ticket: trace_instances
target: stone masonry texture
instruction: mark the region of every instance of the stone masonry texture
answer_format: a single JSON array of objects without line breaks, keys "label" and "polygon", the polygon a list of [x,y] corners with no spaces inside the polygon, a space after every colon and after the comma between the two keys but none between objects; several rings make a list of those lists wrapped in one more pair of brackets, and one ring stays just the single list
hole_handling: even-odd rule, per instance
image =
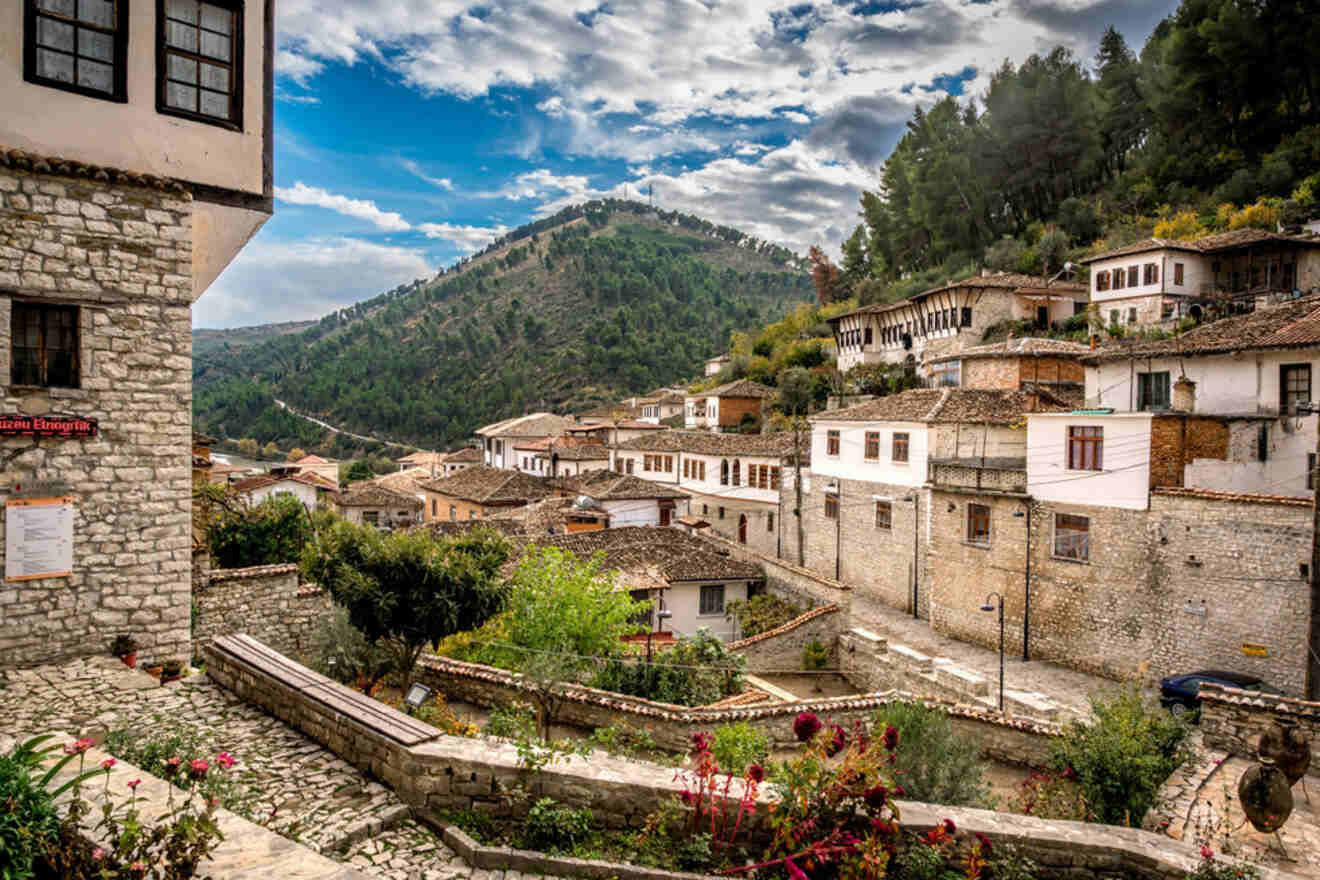
[{"label": "stone masonry texture", "polygon": [[304,656],[311,647],[313,636],[319,626],[331,613],[332,603],[328,595],[318,587],[300,584],[297,565],[285,564],[233,569],[211,570],[194,579],[193,598],[196,610],[193,649],[194,655],[200,657],[204,646],[217,636],[245,632],[278,651],[291,656]]},{"label": "stone masonry texture", "polygon": [[[176,191],[0,169],[0,413],[88,417],[99,421],[99,435],[90,439],[0,438],[0,501],[28,491],[35,481],[52,481],[75,497],[73,576],[0,584],[0,667],[30,665],[59,658],[104,652],[116,633],[135,636],[147,661],[189,655],[190,507],[192,203],[188,195]],[[73,306],[78,310],[80,379],[78,388],[24,388],[11,384],[11,304],[17,300]]]}]

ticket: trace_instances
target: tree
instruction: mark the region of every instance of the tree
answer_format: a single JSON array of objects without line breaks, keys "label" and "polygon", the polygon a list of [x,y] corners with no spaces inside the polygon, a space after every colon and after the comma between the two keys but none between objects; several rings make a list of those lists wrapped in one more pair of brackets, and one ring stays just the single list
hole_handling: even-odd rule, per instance
[{"label": "tree", "polygon": [[1096,60],[1098,78],[1097,89],[1100,106],[1100,139],[1104,160],[1113,172],[1120,173],[1126,169],[1129,155],[1143,139],[1149,124],[1149,109],[1140,89],[1140,69],[1135,56],[1128,47],[1123,36],[1111,25],[1103,34]]},{"label": "tree", "polygon": [[492,530],[478,529],[453,538],[439,540],[423,532],[394,532],[384,536],[372,527],[336,518],[305,547],[300,563],[303,574],[327,590],[335,602],[347,610],[351,623],[373,643],[381,643],[393,654],[393,665],[406,691],[422,648],[450,635],[476,628],[502,609],[506,592],[497,575],[509,552],[505,540]]},{"label": "tree", "polygon": [[494,653],[497,665],[518,669],[535,683],[542,737],[548,741],[551,727],[563,698],[563,684],[583,681],[599,667],[600,658],[616,656],[622,652],[621,637],[636,633],[643,628],[634,621],[651,606],[648,601],[633,600],[627,592],[618,590],[614,575],[601,570],[602,556],[585,561],[556,547],[531,548],[511,580],[507,612],[502,616],[504,640],[510,647]]},{"label": "tree", "polygon": [[249,437],[245,437],[237,441],[236,445],[241,453],[246,456],[254,458],[258,455],[259,449],[259,445],[255,439]]},{"label": "tree", "polygon": [[262,449],[262,455],[268,459],[275,459],[279,454],[279,447],[272,441],[266,444]]},{"label": "tree", "polygon": [[372,479],[374,474],[371,464],[364,458],[358,458],[349,463],[341,464],[341,482],[346,483]]},{"label": "tree", "polygon": [[808,257],[812,265],[811,276],[816,288],[818,303],[825,305],[846,297],[841,280],[842,276],[840,270],[819,247],[813,246],[809,249]]},{"label": "tree", "polygon": [[216,514],[207,531],[208,547],[215,564],[221,569],[288,563],[298,561],[305,536],[312,530],[306,507],[296,497],[287,494],[268,497],[256,506],[249,506],[244,499],[237,497],[220,486],[212,485],[206,491],[206,508]]},{"label": "tree", "polygon": [[289,452],[286,459],[289,462],[295,462],[307,456],[307,454],[305,450],[299,447],[294,447]]}]

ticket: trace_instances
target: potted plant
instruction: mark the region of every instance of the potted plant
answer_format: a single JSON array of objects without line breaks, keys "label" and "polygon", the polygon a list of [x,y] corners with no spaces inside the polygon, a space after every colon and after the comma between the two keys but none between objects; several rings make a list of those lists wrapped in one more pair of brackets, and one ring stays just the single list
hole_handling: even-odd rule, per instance
[{"label": "potted plant", "polygon": [[177,680],[182,677],[184,662],[177,659],[171,659],[163,662],[161,669],[160,682],[164,684]]},{"label": "potted plant", "polygon": [[130,668],[136,668],[138,646],[132,635],[121,634],[116,636],[111,645],[111,652]]}]

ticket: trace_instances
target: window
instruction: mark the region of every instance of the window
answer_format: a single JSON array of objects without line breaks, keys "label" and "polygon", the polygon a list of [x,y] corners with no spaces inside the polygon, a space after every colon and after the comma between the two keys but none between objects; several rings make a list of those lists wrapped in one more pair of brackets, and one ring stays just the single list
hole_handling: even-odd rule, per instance
[{"label": "window", "polygon": [[690,478],[691,462],[690,460],[683,460],[683,478]]},{"label": "window", "polygon": [[732,464],[732,485],[736,487],[741,485],[740,475],[741,469],[739,460],[735,459]]},{"label": "window", "polygon": [[1128,319],[1128,323],[1133,324],[1137,323],[1137,310],[1134,306],[1129,309]]},{"label": "window", "polygon": [[1112,286],[1114,290],[1124,289],[1125,285],[1125,272],[1123,268],[1118,268],[1113,270],[1112,281]]},{"label": "window", "polygon": [[1143,284],[1150,285],[1158,283],[1158,278],[1159,272],[1157,264],[1153,263],[1146,263],[1143,268]]},{"label": "window", "polygon": [[840,432],[837,430],[827,430],[827,438],[826,451],[827,455],[836,456],[840,455]]},{"label": "window", "polygon": [[1069,470],[1094,470],[1098,471],[1103,469],[1103,428],[1090,426],[1070,426],[1069,431],[1067,466]]},{"label": "window", "polygon": [[708,505],[704,503],[702,505],[702,515],[708,515]]},{"label": "window", "polygon": [[892,528],[892,503],[888,501],[875,501],[874,520],[875,528],[888,530]]},{"label": "window", "polygon": [[1167,409],[1170,405],[1170,374],[1167,370],[1160,372],[1138,373],[1137,404],[1139,410],[1148,410]]},{"label": "window", "polygon": [[25,0],[24,78],[30,82],[120,102],[126,101],[127,3],[121,0]]},{"label": "window", "polygon": [[1054,525],[1054,556],[1058,558],[1082,561],[1089,561],[1089,517],[1056,513]]},{"label": "window", "polygon": [[879,432],[869,431],[865,433],[865,458],[869,460],[875,460],[879,458],[880,436]]},{"label": "window", "polygon": [[724,611],[724,596],[725,590],[724,585],[702,585],[700,591],[699,616],[723,615]]},{"label": "window", "polygon": [[972,311],[971,307],[961,307],[961,326],[965,328],[970,328],[972,325]]},{"label": "window", "polygon": [[766,532],[773,532],[774,530],[775,515],[772,511],[767,514],[767,525]]},{"label": "window", "polygon": [[636,602],[643,602],[647,603],[645,608],[628,620],[632,625],[649,630],[653,629],[652,620],[652,601],[648,590],[630,590],[630,597]]},{"label": "window", "polygon": [[725,517],[725,509],[722,505],[717,508],[718,519],[723,520]]},{"label": "window", "polygon": [[702,481],[706,481],[706,465],[705,461],[698,462],[699,470],[699,474],[698,479]]},{"label": "window", "polygon": [[241,128],[241,5],[239,0],[159,0],[159,50],[157,73],[158,85],[157,108],[161,112],[233,128]]},{"label": "window", "polygon": [[824,514],[827,519],[837,519],[839,511],[838,499],[836,495],[826,495],[824,503]]},{"label": "window", "polygon": [[438,516],[438,501],[435,499],[431,499],[431,516],[434,517]]},{"label": "window", "polygon": [[1139,276],[1139,266],[1133,265],[1127,269],[1127,287],[1135,287],[1139,286],[1138,280]]},{"label": "window", "polygon": [[780,486],[780,467],[776,466],[770,468],[770,489],[777,491]]},{"label": "window", "polygon": [[378,525],[379,517],[379,511],[364,511],[362,515],[364,522],[370,525]]},{"label": "window", "polygon": [[457,510],[456,505],[450,505],[449,510],[449,519],[452,523],[452,521],[457,521]]},{"label": "window", "polygon": [[626,470],[626,474],[634,474],[635,459],[629,458],[625,460]]},{"label": "window", "polygon": [[78,331],[78,307],[12,301],[11,327],[11,382],[15,385],[51,387],[79,387]]},{"label": "window", "polygon": [[1284,413],[1295,413],[1296,403],[1309,403],[1311,396],[1311,366],[1307,364],[1286,364],[1280,366],[1280,411]]},{"label": "window", "polygon": [[892,443],[892,453],[891,457],[893,462],[906,463],[909,459],[909,434],[905,433],[894,433]]},{"label": "window", "polygon": [[664,458],[664,463],[663,472],[669,473],[673,471],[673,457],[667,454]]},{"label": "window", "polygon": [[990,541],[990,508],[985,505],[970,503],[967,506],[967,541],[974,544],[989,545]]},{"label": "window", "polygon": [[477,509],[469,509],[469,520],[475,520],[479,518]]},{"label": "window", "polygon": [[1307,480],[1306,487],[1308,491],[1314,491],[1315,487],[1316,453],[1307,453]]},{"label": "window", "polygon": [[727,459],[723,459],[721,462],[720,485],[729,485],[729,463]]},{"label": "window", "polygon": [[1095,289],[1097,292],[1102,291],[1107,291],[1109,288],[1110,274],[1108,270],[1097,272],[1095,279]]},{"label": "window", "polygon": [[1185,268],[1183,263],[1174,263],[1174,284],[1180,286],[1184,284],[1185,274]]},{"label": "window", "polygon": [[1120,311],[1116,309],[1112,309],[1110,312],[1110,325],[1117,326],[1120,320]]}]

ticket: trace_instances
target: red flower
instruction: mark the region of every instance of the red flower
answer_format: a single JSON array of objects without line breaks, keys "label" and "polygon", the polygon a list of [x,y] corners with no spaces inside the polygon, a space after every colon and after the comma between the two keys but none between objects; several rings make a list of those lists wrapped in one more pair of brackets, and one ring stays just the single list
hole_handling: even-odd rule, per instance
[{"label": "red flower", "polygon": [[887,788],[884,784],[879,784],[864,792],[863,797],[864,802],[873,810],[880,810],[886,803],[889,793]]},{"label": "red flower", "polygon": [[842,727],[836,723],[831,726],[833,736],[826,748],[826,753],[828,757],[832,757],[844,749],[847,743],[847,737]]},{"label": "red flower", "polygon": [[132,790],[135,790],[141,784],[142,780],[140,779],[136,779],[126,782],[127,786]]},{"label": "red flower", "polygon": [[84,753],[94,746],[94,740],[87,738],[80,738],[74,742],[66,744],[63,748],[64,752],[69,755],[79,755]]},{"label": "red flower", "polygon": [[993,848],[990,840],[982,832],[976,832],[976,836],[982,857],[988,858],[992,852]]},{"label": "red flower", "polygon": [[823,727],[815,713],[803,712],[795,720],[793,730],[799,742],[806,742],[812,739]]},{"label": "red flower", "polygon": [[183,760],[179,757],[175,756],[168,759],[165,763],[163,770],[167,777],[173,777],[179,770]]},{"label": "red flower", "polygon": [[946,833],[950,835],[956,834],[956,826],[952,819],[946,818],[943,822],[943,826]]},{"label": "red flower", "polygon": [[216,764],[227,770],[233,767],[236,762],[228,752],[220,752],[216,758]]},{"label": "red flower", "polygon": [[709,735],[703,732],[698,732],[693,734],[691,739],[693,751],[698,753],[703,752],[708,750],[710,745],[710,739]]},{"label": "red flower", "polygon": [[694,793],[687,789],[685,789],[681,792],[680,797],[684,804],[690,806],[694,803],[695,799]]},{"label": "red flower", "polygon": [[194,779],[199,780],[204,779],[210,768],[209,763],[203,759],[197,759],[190,762],[189,767],[189,775]]},{"label": "red flower", "polygon": [[785,867],[791,880],[808,880],[807,875],[799,868],[795,865],[791,858],[785,860]]},{"label": "red flower", "polygon": [[764,770],[760,764],[753,764],[748,767],[747,774],[748,778],[753,782],[759,784],[764,780]]},{"label": "red flower", "polygon": [[883,735],[883,742],[886,749],[892,751],[897,747],[899,740],[899,733],[893,726],[887,726]]},{"label": "red flower", "polygon": [[116,759],[112,758],[106,758],[100,765],[102,769],[108,772],[116,763]]},{"label": "red flower", "polygon": [[894,789],[893,794],[897,797],[904,797],[907,793],[903,786],[901,784],[897,784]]},{"label": "red flower", "polygon": [[1200,849],[1201,858],[1207,861],[1212,861],[1214,857],[1214,854],[1210,847],[1203,845]]},{"label": "red flower", "polygon": [[1078,775],[1075,769],[1070,764],[1060,773],[1060,777],[1068,781],[1076,780]]}]

